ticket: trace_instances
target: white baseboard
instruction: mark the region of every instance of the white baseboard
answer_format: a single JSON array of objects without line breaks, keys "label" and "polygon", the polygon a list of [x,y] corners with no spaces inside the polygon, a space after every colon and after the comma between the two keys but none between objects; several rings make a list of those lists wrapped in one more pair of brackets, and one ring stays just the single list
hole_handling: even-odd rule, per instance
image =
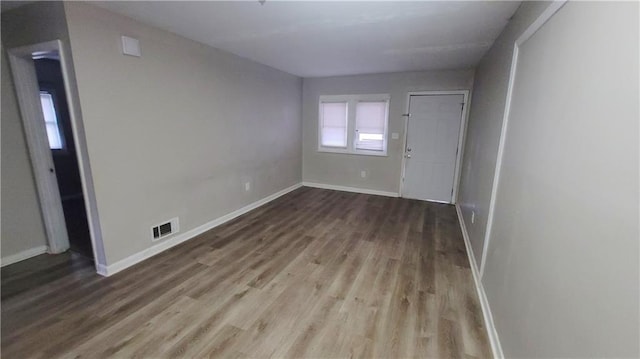
[{"label": "white baseboard", "polygon": [[96,262],[95,264],[96,270],[97,273],[105,277],[113,274],[115,273],[109,273],[108,268],[108,266]]},{"label": "white baseboard", "polygon": [[310,182],[303,182],[302,185],[308,187],[318,188],[357,193],[376,195],[391,197],[399,197],[399,194],[395,192],[390,192],[374,190],[354,187],[340,186],[325,184]]},{"label": "white baseboard", "polygon": [[460,206],[457,203],[455,206],[463,235],[464,241],[468,256],[473,277],[480,303],[490,343],[494,358],[503,359],[504,357],[498,334],[494,324],[492,314],[487,297],[482,284],[478,268],[470,241],[467,229]]},{"label": "white baseboard", "polygon": [[42,254],[47,253],[49,247],[45,246],[41,246],[33,248],[2,258],[0,266],[4,267],[5,266],[19,262],[33,257]]},{"label": "white baseboard", "polygon": [[302,187],[302,183],[297,184],[275,193],[232,212],[174,237],[169,238],[162,242],[142,251],[132,255],[124,259],[107,266],[101,265],[97,265],[97,273],[104,276],[110,276],[151,257],[214,228],[269,202],[290,192]]}]

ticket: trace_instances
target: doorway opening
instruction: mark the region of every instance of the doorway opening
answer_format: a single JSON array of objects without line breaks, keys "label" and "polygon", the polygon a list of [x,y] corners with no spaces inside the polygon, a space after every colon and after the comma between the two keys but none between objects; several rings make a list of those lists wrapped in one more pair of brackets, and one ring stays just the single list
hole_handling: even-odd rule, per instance
[{"label": "doorway opening", "polygon": [[61,200],[68,237],[70,250],[93,260],[93,254],[81,180],[74,137],[69,114],[69,110],[64,87],[64,82],[58,54],[54,52],[34,55],[34,62],[39,89],[40,100],[42,107],[48,143],[52,155],[54,166],[54,171]]},{"label": "doorway opening", "polygon": [[468,90],[455,91],[417,92],[408,94],[407,109],[405,128],[405,141],[400,192],[402,197],[444,203],[455,204],[459,179],[463,140],[466,127],[466,106],[468,95]]},{"label": "doorway opening", "polygon": [[12,74],[26,141],[35,181],[47,240],[47,252],[51,254],[70,252],[71,256],[91,260],[99,274],[105,275],[106,262],[99,221],[84,129],[78,104],[78,94],[76,89],[72,64],[68,56],[68,50],[59,39],[11,49],[7,53]]}]

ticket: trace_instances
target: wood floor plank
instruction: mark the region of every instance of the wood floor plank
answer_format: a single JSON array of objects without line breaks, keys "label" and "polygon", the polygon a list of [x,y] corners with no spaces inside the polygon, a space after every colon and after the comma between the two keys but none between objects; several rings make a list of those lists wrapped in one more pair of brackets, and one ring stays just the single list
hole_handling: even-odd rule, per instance
[{"label": "wood floor plank", "polygon": [[95,274],[92,263],[67,254],[60,256],[43,255],[2,269],[1,349],[4,358],[162,358],[186,357],[265,358],[337,357],[380,358],[456,357],[485,358],[492,355],[454,206],[410,200],[303,187],[111,277],[101,278]]},{"label": "wood floor plank", "polygon": [[195,357],[200,358],[223,358],[229,356],[239,339],[244,332],[242,329],[229,325],[225,325],[204,347],[201,351],[195,354]]},{"label": "wood floor plank", "polygon": [[[158,298],[150,302],[142,308],[138,310],[132,315],[127,316],[110,327],[104,327],[99,333],[95,333],[90,339],[78,344],[76,347],[70,350],[71,355],[67,357],[83,357],[90,358],[97,355],[105,357],[109,357],[126,345],[131,339],[132,333],[136,333],[141,328],[149,326],[155,326],[153,321],[162,313],[166,311],[176,302],[183,298],[185,302],[195,303],[192,299],[184,296],[186,289],[197,281],[205,279],[208,273],[204,271],[196,275],[191,277],[180,285],[172,289]],[[176,336],[183,333],[176,332]],[[156,321],[161,325],[165,323]]]}]

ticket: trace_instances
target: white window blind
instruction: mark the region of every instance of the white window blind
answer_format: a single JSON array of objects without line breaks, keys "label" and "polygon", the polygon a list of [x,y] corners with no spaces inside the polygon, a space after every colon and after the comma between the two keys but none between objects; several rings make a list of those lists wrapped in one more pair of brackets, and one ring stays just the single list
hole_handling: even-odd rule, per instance
[{"label": "white window blind", "polygon": [[332,147],[347,148],[347,102],[322,102],[320,105],[320,112],[321,124],[320,128],[321,132],[321,146],[326,147]]},{"label": "white window blind", "polygon": [[51,94],[47,92],[41,92],[40,97],[44,119],[46,127],[47,135],[50,149],[62,149],[63,147],[62,138],[55,109],[54,102]]},{"label": "white window blind", "polygon": [[356,110],[356,123],[355,127],[356,135],[354,143],[356,150],[385,151],[386,141],[386,133],[387,101],[363,101],[357,103]]}]

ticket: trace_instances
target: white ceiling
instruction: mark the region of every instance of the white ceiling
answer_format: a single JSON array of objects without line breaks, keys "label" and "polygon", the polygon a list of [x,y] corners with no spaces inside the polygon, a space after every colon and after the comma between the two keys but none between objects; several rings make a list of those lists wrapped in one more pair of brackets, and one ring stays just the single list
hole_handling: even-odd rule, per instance
[{"label": "white ceiling", "polygon": [[471,1],[357,2],[328,1],[322,2],[288,2],[267,0],[262,6],[258,1],[205,2],[179,1],[102,1],[93,4],[197,41],[302,77],[310,77],[419,70],[456,69],[474,67],[488,49],[518,7],[520,2]]}]

